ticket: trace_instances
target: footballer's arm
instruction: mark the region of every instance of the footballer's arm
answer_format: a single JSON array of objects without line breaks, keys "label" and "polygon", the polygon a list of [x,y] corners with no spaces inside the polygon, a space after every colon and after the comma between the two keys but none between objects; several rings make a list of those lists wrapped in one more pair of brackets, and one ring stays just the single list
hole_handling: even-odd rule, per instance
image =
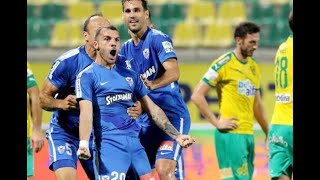
[{"label": "footballer's arm", "polygon": [[261,127],[267,137],[268,133],[268,122],[264,108],[261,97],[260,91],[257,91],[255,95],[254,101],[254,105],[253,109],[254,111],[254,115],[257,121]]},{"label": "footballer's arm", "polygon": [[164,111],[151,100],[148,95],[145,95],[140,101],[143,109],[150,115],[151,115],[153,122],[162,130],[167,134],[174,139],[183,147],[187,147],[191,145],[195,142],[193,138],[191,136],[182,134],[174,127],[165,114]]},{"label": "footballer's arm", "polygon": [[69,95],[64,99],[55,99],[54,96],[58,93],[59,89],[54,86],[50,81],[46,79],[43,84],[42,89],[40,93],[40,102],[41,108],[47,111],[62,110],[69,110],[74,109],[76,108],[78,104],[76,100],[76,96],[74,95]]},{"label": "footballer's arm", "polygon": [[178,63],[176,59],[174,58],[169,58],[163,63],[162,64],[165,70],[163,74],[159,77],[156,79],[152,81],[147,80],[147,78],[143,76],[141,77],[144,82],[145,85],[151,90],[163,87],[175,81],[179,80],[180,75]]}]

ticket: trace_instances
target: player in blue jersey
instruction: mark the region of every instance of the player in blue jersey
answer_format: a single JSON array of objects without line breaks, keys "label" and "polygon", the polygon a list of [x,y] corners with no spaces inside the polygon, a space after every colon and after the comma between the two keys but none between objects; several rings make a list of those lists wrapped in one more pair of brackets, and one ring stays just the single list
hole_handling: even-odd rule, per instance
[{"label": "player in blue jersey", "polygon": [[[167,35],[158,30],[147,27],[147,21],[149,17],[149,13],[146,0],[122,0],[123,12],[123,17],[124,23],[131,32],[131,39],[124,43],[119,53],[127,58],[126,59],[117,61],[118,64],[144,75],[145,84],[151,91],[148,95],[157,105],[163,109],[173,125],[183,134],[188,134],[190,129],[190,115],[181,93],[178,81],[180,75],[177,61],[177,57],[174,51],[171,38]],[[184,171],[182,149],[174,140],[159,129],[152,121],[148,120],[149,116],[145,113],[139,117],[139,121],[142,127],[140,135],[141,143],[146,149],[151,166],[158,172],[160,179],[184,179]]]},{"label": "player in blue jersey", "polygon": [[165,114],[148,96],[148,91],[137,73],[124,67],[115,65],[115,61],[125,57],[118,55],[120,44],[119,33],[114,25],[99,27],[95,36],[94,46],[97,51],[96,59],[93,63],[78,74],[76,82],[76,95],[80,108],[80,125],[79,130],[80,140],[78,153],[79,158],[86,159],[91,157],[88,142],[92,128],[93,126],[94,130],[97,160],[98,179],[125,179],[127,171],[130,165],[136,170],[141,180],[154,180],[149,162],[145,151],[139,140],[139,135],[140,127],[137,121],[133,120],[127,113],[127,108],[133,106],[135,98],[141,101],[141,104],[152,118],[153,122],[173,139],[182,147],[189,147],[194,141],[191,136],[181,134],[170,122]]},{"label": "player in blue jersey", "polygon": [[[46,133],[48,141],[50,158],[49,169],[54,171],[57,180],[63,179],[74,180],[78,179],[76,171],[78,158],[76,153],[79,145],[79,115],[80,113],[77,101],[75,95],[75,85],[76,75],[83,69],[92,63],[96,55],[96,52],[93,46],[94,34],[97,28],[110,22],[100,14],[98,13],[92,15],[85,20],[83,28],[83,35],[85,44],[77,48],[67,51],[55,60],[52,65],[49,73],[45,81],[44,81],[40,95],[40,99],[42,108],[48,111],[53,111],[49,127]],[[79,160],[89,179],[95,179],[94,173],[93,158],[87,161]],[[90,142],[90,148],[91,154],[93,144],[92,135]]]}]

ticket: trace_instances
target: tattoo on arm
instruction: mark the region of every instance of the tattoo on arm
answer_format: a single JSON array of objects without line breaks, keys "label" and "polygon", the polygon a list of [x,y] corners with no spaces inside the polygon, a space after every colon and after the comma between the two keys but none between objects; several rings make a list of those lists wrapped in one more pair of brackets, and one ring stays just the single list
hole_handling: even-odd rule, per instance
[{"label": "tattoo on arm", "polygon": [[176,139],[180,134],[180,133],[172,124],[167,117],[163,111],[163,110],[158,107],[156,107],[151,114],[153,122],[162,130],[166,133],[171,137],[174,139]]}]

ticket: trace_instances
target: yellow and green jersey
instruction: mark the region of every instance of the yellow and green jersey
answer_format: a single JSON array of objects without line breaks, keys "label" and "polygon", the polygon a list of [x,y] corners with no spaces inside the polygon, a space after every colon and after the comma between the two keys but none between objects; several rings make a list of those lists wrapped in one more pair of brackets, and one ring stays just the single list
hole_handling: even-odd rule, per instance
[{"label": "yellow and green jersey", "polygon": [[280,45],[276,54],[275,61],[275,105],[273,114],[271,124],[288,125],[293,125],[293,37],[294,36],[290,35],[287,40]]},{"label": "yellow and green jersey", "polygon": [[216,88],[217,93],[219,101],[220,114],[223,118],[236,117],[239,119],[238,121],[239,129],[229,131],[233,133],[244,134],[253,134],[254,117],[253,108],[254,99],[256,91],[260,89],[260,70],[256,62],[252,58],[248,57],[248,61],[244,63],[237,59],[237,58],[233,52],[228,52],[221,56],[217,59],[213,61],[210,67],[204,76],[202,80],[209,85]]},{"label": "yellow and green jersey", "polygon": [[[31,109],[30,98],[28,92],[27,95],[27,137],[30,137],[31,135],[31,124],[32,120]],[[27,89],[32,87],[36,85],[37,85],[37,83],[35,79],[34,75],[30,67],[30,65],[28,61],[27,64]]]}]

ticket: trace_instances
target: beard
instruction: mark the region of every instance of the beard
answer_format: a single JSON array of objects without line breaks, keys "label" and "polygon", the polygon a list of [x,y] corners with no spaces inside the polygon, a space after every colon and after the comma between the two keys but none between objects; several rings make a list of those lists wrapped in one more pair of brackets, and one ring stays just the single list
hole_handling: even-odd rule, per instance
[{"label": "beard", "polygon": [[244,58],[251,57],[252,57],[253,53],[253,52],[248,51],[248,49],[245,49],[241,48],[241,54]]}]

